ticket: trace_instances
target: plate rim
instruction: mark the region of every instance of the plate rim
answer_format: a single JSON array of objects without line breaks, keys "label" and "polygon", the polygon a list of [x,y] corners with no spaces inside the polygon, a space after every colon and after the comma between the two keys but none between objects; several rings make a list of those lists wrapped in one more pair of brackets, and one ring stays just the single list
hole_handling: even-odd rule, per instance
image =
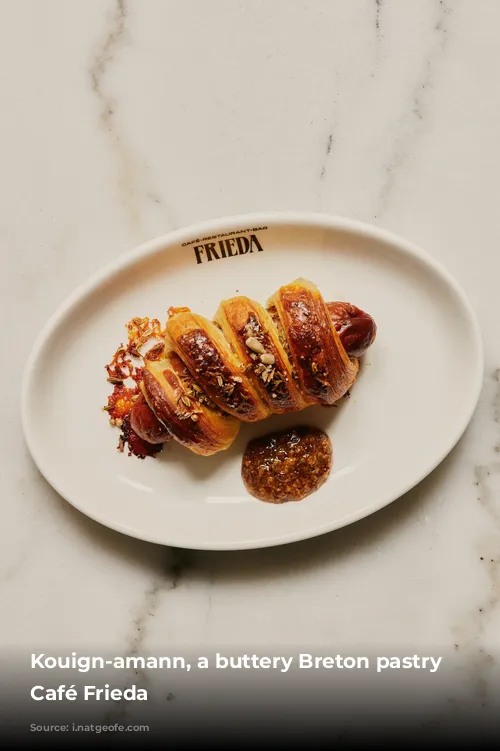
[{"label": "plate rim", "polygon": [[[466,294],[456,279],[441,262],[437,261],[429,252],[391,231],[362,221],[325,213],[294,211],[274,211],[228,215],[191,224],[168,232],[140,244],[105,264],[81,283],[59,304],[35,338],[24,366],[21,384],[21,422],[24,438],[33,461],[43,477],[58,494],[80,512],[102,525],[131,537],[156,544],[184,549],[224,551],[258,549],[278,546],[313,538],[342,528],[374,514],[397,500],[419,484],[439,466],[461,439],[475,412],[483,388],[485,361],[484,346],[481,330],[474,310]],[[474,387],[470,389],[467,407],[464,411],[462,421],[443,451],[425,470],[417,480],[413,480],[396,493],[390,493],[367,511],[365,507],[334,521],[307,530],[248,542],[202,542],[194,543],[159,540],[155,535],[137,531],[122,523],[100,518],[98,514],[88,512],[82,505],[71,500],[58,487],[58,483],[39,455],[28,408],[28,401],[36,363],[47,339],[84,296],[90,295],[112,275],[133,265],[136,261],[174,247],[200,234],[228,228],[242,223],[252,225],[296,225],[342,230],[366,237],[376,238],[393,246],[406,255],[421,260],[450,286],[458,298],[471,330],[476,350],[475,358]]]}]

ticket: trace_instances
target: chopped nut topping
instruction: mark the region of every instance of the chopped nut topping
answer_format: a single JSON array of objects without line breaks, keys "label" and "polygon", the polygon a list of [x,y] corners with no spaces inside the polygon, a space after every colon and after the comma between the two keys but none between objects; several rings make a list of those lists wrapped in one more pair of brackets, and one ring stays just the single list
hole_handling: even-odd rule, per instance
[{"label": "chopped nut topping", "polygon": [[263,346],[259,340],[254,337],[248,337],[245,342],[246,346],[254,352],[258,354],[264,354],[265,350]]},{"label": "chopped nut topping", "polygon": [[273,365],[275,362],[275,358],[273,354],[269,353],[265,353],[260,356],[260,360],[263,364],[268,365]]}]

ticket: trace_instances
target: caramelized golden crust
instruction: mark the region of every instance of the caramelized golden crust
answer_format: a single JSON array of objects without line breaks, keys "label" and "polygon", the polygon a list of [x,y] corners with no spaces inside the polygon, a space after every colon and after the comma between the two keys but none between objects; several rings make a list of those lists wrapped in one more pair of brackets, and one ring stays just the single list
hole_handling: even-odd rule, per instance
[{"label": "caramelized golden crust", "polygon": [[191,312],[189,308],[170,308],[164,340],[147,353],[141,387],[147,404],[170,435],[195,453],[209,455],[228,448],[238,433],[240,423],[262,420],[272,414],[299,411],[313,403],[331,405],[344,395],[357,377],[359,361],[347,353],[363,354],[376,337],[376,324],[369,315],[347,303],[325,303],[317,288],[305,280],[299,279],[281,288],[269,301],[267,310],[247,297],[235,297],[221,302],[213,322]]},{"label": "caramelized golden crust", "polygon": [[280,319],[283,331],[288,343],[290,353],[302,393],[314,401],[323,404],[332,404],[342,397],[354,382],[359,368],[358,360],[349,358],[332,323],[327,307],[316,286],[305,280],[299,279],[281,288],[268,302],[268,307],[275,308]]},{"label": "caramelized golden crust", "polygon": [[292,377],[292,367],[271,318],[262,306],[248,298],[242,296],[226,300],[221,303],[214,318],[215,322],[220,326],[223,334],[244,367],[244,374],[251,382],[271,412],[280,413],[298,411],[308,405],[302,397]]},{"label": "caramelized golden crust", "polygon": [[158,419],[178,442],[200,455],[210,455],[229,447],[239,431],[240,421],[222,412],[206,397],[200,389],[195,389],[191,375],[176,353],[169,350],[162,359],[146,359],[142,387],[146,400]]},{"label": "caramelized golden crust", "polygon": [[166,330],[172,346],[185,364],[196,382],[215,404],[223,410],[244,422],[258,421],[269,416],[270,411],[251,382],[244,375],[244,368],[219,329],[211,321],[190,312],[180,312],[173,315],[167,323]]}]

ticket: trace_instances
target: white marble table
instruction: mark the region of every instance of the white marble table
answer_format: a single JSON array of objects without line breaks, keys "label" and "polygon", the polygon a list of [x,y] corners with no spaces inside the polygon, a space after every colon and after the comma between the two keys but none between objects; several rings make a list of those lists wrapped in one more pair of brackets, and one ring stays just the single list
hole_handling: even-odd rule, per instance
[{"label": "white marble table", "polygon": [[[499,2],[492,0],[88,0],[0,0],[0,121],[2,294],[3,360],[2,502],[0,590],[3,609],[1,646],[31,651],[36,643],[59,650],[87,646],[122,653],[226,644],[336,646],[454,650],[463,656],[463,687],[471,701],[487,703],[499,650],[500,614],[500,355],[498,282],[500,274],[500,91]],[[235,213],[274,209],[309,210],[345,215],[386,227],[421,245],[447,266],[465,289],[479,317],[486,348],[486,378],[478,410],[462,441],[443,464],[415,490],[373,517],[322,538],[271,550],[231,553],[173,551],[121,536],[85,518],[57,495],[40,476],[27,454],[19,422],[19,385],[24,363],[37,332],[62,299],[99,267],[140,242],[195,221]]]}]

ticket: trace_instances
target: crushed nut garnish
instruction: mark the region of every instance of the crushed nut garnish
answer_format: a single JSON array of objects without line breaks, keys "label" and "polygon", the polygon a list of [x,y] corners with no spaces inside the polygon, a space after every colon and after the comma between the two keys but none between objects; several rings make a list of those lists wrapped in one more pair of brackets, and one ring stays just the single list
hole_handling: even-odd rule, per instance
[{"label": "crushed nut garnish", "polygon": [[260,356],[260,360],[263,364],[268,365],[273,365],[275,362],[275,358],[273,354],[271,353],[265,353]]},{"label": "crushed nut garnish", "polygon": [[248,321],[245,327],[245,331],[247,338],[253,335],[258,332],[258,328],[254,319],[253,319],[249,321]]},{"label": "crushed nut garnish", "polygon": [[[128,342],[126,348],[122,342],[105,368],[107,373],[107,380],[113,387],[113,391],[108,397],[108,404],[101,409],[109,414],[109,422],[111,426],[120,428],[121,432],[118,444],[118,451],[123,452],[128,444],[129,455],[133,454],[141,458],[155,455],[160,449],[160,445],[150,445],[137,436],[130,426],[130,412],[134,404],[141,395],[140,385],[143,377],[143,362],[139,348],[146,344],[152,337],[161,340],[164,335],[159,321],[154,319],[135,317],[126,326],[128,333]],[[127,378],[134,382],[131,386],[125,386]],[[134,358],[139,360],[139,363],[134,363]],[[162,342],[155,347],[164,345]]]},{"label": "crushed nut garnish", "polygon": [[254,352],[258,354],[264,354],[265,352],[264,345],[263,347],[262,343],[256,338],[252,336],[247,338],[245,342],[246,346]]}]

